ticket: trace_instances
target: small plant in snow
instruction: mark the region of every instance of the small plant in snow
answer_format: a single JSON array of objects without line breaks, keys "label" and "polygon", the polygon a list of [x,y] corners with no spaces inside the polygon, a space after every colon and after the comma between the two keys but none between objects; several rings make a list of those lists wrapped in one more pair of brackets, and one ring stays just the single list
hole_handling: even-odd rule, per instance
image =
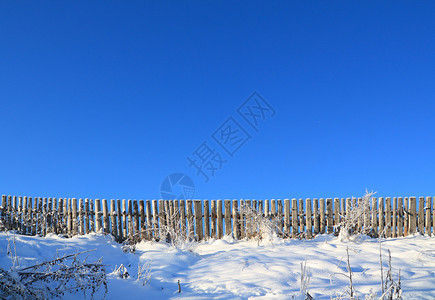
[{"label": "small plant in snow", "polygon": [[150,280],[151,278],[151,271],[152,273],[151,266],[151,260],[149,260],[142,265],[138,264],[138,269],[137,280],[141,282],[144,287]]},{"label": "small plant in snow", "polygon": [[[370,192],[366,190],[366,192],[362,199],[361,205],[357,205],[357,203],[353,201],[351,203],[351,207],[347,209],[346,215],[344,216],[344,220],[340,223],[340,227],[339,238],[342,240],[348,239],[350,236],[355,235],[361,233],[358,227],[358,222],[363,218],[365,213],[368,213],[369,209],[368,209],[371,205],[372,200],[372,196],[376,194],[376,192]],[[363,228],[363,233],[368,234],[372,234],[372,227],[368,228]]]},{"label": "small plant in snow", "polygon": [[313,298],[309,293],[308,291],[310,282],[310,279],[311,275],[310,270],[307,266],[307,262],[306,260],[303,262],[301,262],[301,286],[300,288],[301,296],[305,297],[304,298],[304,300],[312,300]]}]

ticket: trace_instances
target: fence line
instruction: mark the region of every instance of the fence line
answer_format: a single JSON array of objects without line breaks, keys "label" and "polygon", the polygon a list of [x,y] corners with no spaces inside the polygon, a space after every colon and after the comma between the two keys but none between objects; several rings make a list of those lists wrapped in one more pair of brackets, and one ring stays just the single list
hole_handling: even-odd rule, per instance
[{"label": "fence line", "polygon": [[214,238],[220,239],[225,235],[231,235],[237,239],[249,238],[259,234],[258,216],[274,221],[281,236],[285,238],[311,238],[318,234],[327,233],[338,233],[341,221],[351,212],[351,206],[360,207],[364,213],[360,214],[353,230],[375,236],[381,233],[386,237],[401,237],[416,233],[434,235],[435,222],[431,197],[405,197],[385,197],[373,198],[370,203],[364,202],[362,198],[338,198],[266,200],[145,200],[94,199],[23,197],[3,195],[0,210],[0,230],[14,230],[22,234],[30,235],[63,234],[69,236],[81,235],[92,232],[101,232],[113,235],[118,242],[134,239],[134,241],[167,239],[176,233],[199,240]]}]

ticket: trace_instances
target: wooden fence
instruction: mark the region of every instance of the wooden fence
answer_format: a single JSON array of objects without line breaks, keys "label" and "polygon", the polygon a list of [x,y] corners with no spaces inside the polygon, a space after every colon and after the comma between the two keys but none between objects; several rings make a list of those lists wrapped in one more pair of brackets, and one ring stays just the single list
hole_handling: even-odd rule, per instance
[{"label": "wooden fence", "polygon": [[0,230],[14,230],[22,234],[44,236],[49,233],[62,234],[69,236],[80,235],[92,232],[101,232],[113,235],[117,241],[134,240],[156,240],[168,238],[168,234],[176,232],[200,241],[209,238],[221,238],[225,235],[231,235],[237,239],[254,237],[261,230],[259,220],[271,220],[281,236],[285,238],[310,238],[321,233],[338,233],[340,223],[346,215],[352,213],[352,207],[360,207],[364,213],[358,215],[354,229],[377,237],[381,232],[384,237],[401,237],[418,232],[429,235],[434,234],[435,222],[433,215],[432,197],[385,197],[373,198],[365,205],[362,198],[338,198],[266,200],[123,200],[60,198],[20,197],[3,195],[0,210]]}]

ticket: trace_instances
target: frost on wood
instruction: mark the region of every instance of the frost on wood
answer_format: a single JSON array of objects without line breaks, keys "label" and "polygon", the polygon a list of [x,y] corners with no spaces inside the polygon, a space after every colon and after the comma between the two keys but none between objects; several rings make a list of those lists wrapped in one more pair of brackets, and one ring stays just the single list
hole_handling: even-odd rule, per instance
[{"label": "frost on wood", "polygon": [[57,257],[52,260],[48,261],[24,268],[13,268],[9,271],[5,270],[0,267],[0,299],[47,299],[61,296],[67,293],[83,292],[84,296],[90,291],[91,299],[103,286],[105,290],[103,299],[107,293],[107,282],[105,268],[101,259],[95,262],[90,263],[85,260],[79,259],[79,256],[90,251],[85,251],[79,253]]}]

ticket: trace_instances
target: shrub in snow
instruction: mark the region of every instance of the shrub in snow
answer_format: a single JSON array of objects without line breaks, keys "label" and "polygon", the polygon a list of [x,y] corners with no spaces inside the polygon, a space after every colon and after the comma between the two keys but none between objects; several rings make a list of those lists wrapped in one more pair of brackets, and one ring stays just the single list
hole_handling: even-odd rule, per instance
[{"label": "shrub in snow", "polygon": [[364,214],[369,213],[372,202],[372,196],[377,192],[368,192],[366,189],[366,192],[362,199],[360,205],[353,201],[351,202],[351,206],[347,208],[346,214],[340,224],[339,238],[342,240],[348,239],[350,236],[355,235],[361,233],[367,234],[373,236],[373,230],[371,226],[367,228],[363,227],[362,231],[358,228],[358,224],[361,219],[370,217]]},{"label": "shrub in snow", "polygon": [[102,263],[102,259],[92,263],[79,259],[79,255],[83,254],[90,251],[86,251],[75,254],[66,255],[41,263],[25,268],[13,267],[10,271],[5,270],[0,267],[0,299],[48,299],[61,296],[67,293],[72,293],[82,291],[85,297],[87,292],[90,292],[91,298],[99,291],[102,286],[105,290],[103,297],[107,294],[107,282],[105,268]]}]

